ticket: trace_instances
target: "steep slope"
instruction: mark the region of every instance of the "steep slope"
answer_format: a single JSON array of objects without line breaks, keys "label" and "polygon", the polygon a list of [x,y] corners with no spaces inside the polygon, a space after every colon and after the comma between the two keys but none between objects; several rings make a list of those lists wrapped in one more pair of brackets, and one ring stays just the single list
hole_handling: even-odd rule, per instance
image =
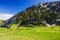
[{"label": "steep slope", "polygon": [[47,23],[51,25],[56,23],[56,20],[60,18],[60,1],[52,1],[54,2],[50,2],[40,3],[36,5],[34,5],[30,7],[29,7],[21,12],[20,12],[16,15],[8,20],[7,20],[4,22],[2,24],[3,27],[10,24],[16,24],[18,26],[22,26],[31,24],[34,25],[42,25],[45,20],[46,22],[44,23]]}]

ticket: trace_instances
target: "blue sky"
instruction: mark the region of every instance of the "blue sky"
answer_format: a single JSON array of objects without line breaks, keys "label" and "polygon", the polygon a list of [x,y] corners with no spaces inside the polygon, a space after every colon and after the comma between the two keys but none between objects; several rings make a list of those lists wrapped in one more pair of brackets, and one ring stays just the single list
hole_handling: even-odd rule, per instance
[{"label": "blue sky", "polygon": [[0,0],[0,13],[6,13],[15,14],[20,11],[21,11],[30,6],[34,4],[35,4],[46,1],[51,1],[49,0]]},{"label": "blue sky", "polygon": [[[35,4],[37,4],[41,2],[48,2],[48,1],[52,1],[52,0],[0,0],[0,14],[4,15],[3,14],[10,14],[10,16],[13,15],[17,14],[18,12],[22,11],[27,8],[26,8],[31,6]],[[0,18],[2,18],[1,16]],[[54,0],[53,1],[54,1]],[[56,0],[55,0],[56,1]]]}]

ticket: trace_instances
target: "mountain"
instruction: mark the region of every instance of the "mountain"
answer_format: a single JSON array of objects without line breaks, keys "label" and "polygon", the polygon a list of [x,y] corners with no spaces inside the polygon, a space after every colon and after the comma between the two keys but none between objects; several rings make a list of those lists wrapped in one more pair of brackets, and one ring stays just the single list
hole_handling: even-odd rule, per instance
[{"label": "mountain", "polygon": [[[50,2],[40,3],[27,8],[21,12],[20,12],[13,17],[8,20],[7,20],[4,22],[3,22],[1,26],[4,27],[7,25],[12,24],[16,24],[18,26],[22,26],[31,24],[34,25],[41,25],[50,24],[48,25],[56,24],[56,25],[60,24],[60,22],[56,20],[59,20],[60,18],[60,1],[52,1],[54,2]],[[59,22],[59,23],[58,24],[58,22]]]},{"label": "mountain", "polygon": [[4,23],[4,20],[0,20],[0,26],[3,21]]},{"label": "mountain", "polygon": [[0,25],[3,21],[4,20],[0,20]]}]

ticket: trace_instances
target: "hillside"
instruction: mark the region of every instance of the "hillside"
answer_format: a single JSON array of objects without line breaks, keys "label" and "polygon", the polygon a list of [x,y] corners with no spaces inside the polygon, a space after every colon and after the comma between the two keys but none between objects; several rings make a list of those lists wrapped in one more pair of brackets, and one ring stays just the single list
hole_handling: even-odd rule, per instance
[{"label": "hillside", "polygon": [[4,23],[4,20],[0,20],[0,25],[3,21]]},{"label": "hillside", "polygon": [[0,20],[0,25],[3,21],[4,20]]},{"label": "hillside", "polygon": [[[30,7],[27,8],[21,12],[20,12],[13,17],[8,20],[7,20],[4,22],[3,22],[1,26],[3,27],[11,24],[16,24],[18,26],[23,26],[28,25],[26,26],[31,25],[45,25],[46,22],[47,24],[52,25],[53,24],[60,25],[60,22],[56,20],[59,19],[60,19],[60,1],[52,1],[54,2],[50,2],[40,3],[36,5],[34,5]],[[44,23],[43,24],[43,22],[44,22]],[[58,22],[59,22],[59,23],[58,24]]]}]

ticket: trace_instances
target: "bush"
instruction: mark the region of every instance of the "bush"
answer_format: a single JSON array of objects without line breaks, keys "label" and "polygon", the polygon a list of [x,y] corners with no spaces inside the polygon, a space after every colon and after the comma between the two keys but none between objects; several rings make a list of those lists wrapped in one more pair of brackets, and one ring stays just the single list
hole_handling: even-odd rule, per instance
[{"label": "bush", "polygon": [[27,24],[29,25],[24,25],[24,27],[35,27],[35,25],[31,24]]}]

